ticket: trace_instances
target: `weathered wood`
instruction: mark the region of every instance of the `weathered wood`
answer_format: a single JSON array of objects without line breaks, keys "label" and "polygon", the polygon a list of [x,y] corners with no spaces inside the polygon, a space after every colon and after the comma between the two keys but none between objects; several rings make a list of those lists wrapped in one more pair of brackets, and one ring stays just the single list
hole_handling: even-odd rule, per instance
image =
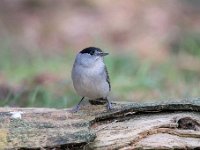
[{"label": "weathered wood", "polygon": [[200,148],[200,99],[183,100],[178,102],[168,101],[165,103],[147,103],[143,104],[129,103],[117,103],[113,104],[114,108],[111,112],[107,112],[104,105],[93,105],[87,104],[81,107],[80,111],[76,113],[72,113],[66,109],[29,108],[0,108],[0,148],[3,149],[53,149],[53,148],[60,149],[111,149],[175,149],[189,149]]}]

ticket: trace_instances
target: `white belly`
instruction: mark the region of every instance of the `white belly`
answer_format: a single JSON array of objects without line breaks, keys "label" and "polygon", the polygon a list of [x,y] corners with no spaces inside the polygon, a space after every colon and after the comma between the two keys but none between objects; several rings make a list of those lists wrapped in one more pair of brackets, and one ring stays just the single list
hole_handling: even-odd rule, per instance
[{"label": "white belly", "polygon": [[72,71],[72,76],[74,87],[78,94],[83,97],[87,97],[92,99],[101,98],[105,98],[108,96],[109,92],[109,85],[106,80],[105,71],[104,73],[104,68],[88,68],[90,69],[83,68],[79,66],[75,66]]}]

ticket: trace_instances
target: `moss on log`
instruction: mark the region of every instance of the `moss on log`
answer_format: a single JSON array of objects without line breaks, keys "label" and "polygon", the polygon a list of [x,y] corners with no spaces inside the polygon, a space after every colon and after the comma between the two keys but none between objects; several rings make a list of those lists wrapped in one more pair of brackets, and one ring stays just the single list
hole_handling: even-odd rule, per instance
[{"label": "moss on log", "polygon": [[176,101],[168,101],[165,103],[147,103],[143,104],[129,103],[126,102],[122,103],[118,102],[113,104],[114,108],[111,112],[107,112],[104,105],[93,105],[87,104],[81,107],[80,111],[76,113],[72,113],[68,111],[70,109],[28,108],[12,108],[8,107],[0,108],[0,148],[3,149],[191,149],[200,148],[200,99],[195,99]]}]

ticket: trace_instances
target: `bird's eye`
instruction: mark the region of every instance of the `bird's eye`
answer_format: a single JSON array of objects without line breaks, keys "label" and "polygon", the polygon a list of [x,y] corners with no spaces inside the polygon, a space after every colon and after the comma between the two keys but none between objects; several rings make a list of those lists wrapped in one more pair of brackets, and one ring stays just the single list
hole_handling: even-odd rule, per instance
[{"label": "bird's eye", "polygon": [[95,51],[91,50],[93,51],[90,51],[90,55],[94,55]]}]

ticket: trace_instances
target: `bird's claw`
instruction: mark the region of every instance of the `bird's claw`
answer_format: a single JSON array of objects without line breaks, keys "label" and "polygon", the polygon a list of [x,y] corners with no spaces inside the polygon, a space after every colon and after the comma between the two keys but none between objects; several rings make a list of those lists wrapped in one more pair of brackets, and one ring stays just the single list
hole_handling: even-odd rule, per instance
[{"label": "bird's claw", "polygon": [[80,109],[80,105],[77,105],[70,110],[71,113],[75,113]]},{"label": "bird's claw", "polygon": [[111,111],[112,109],[112,105],[108,100],[107,109],[107,110]]}]

